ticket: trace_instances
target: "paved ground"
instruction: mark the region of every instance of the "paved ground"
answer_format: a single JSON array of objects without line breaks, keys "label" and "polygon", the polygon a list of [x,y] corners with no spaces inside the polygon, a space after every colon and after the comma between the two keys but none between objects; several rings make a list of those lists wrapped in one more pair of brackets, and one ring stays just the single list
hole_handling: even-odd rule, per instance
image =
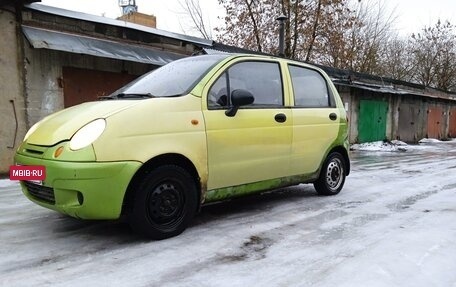
[{"label": "paved ground", "polygon": [[406,152],[357,152],[352,155],[353,169],[342,193],[334,197],[321,197],[316,195],[311,185],[303,185],[221,204],[206,207],[187,231],[178,237],[158,242],[143,240],[132,233],[124,222],[89,222],[72,219],[34,205],[22,195],[17,184],[4,180],[0,180],[0,286],[259,286],[435,286],[456,287],[456,142],[445,143],[431,143],[424,147],[411,148]]}]

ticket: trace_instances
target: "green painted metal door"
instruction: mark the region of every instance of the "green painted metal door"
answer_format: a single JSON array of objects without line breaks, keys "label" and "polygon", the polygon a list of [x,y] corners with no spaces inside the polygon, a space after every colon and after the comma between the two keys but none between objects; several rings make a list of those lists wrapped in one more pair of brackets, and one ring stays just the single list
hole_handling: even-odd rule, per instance
[{"label": "green painted metal door", "polygon": [[383,101],[369,100],[360,100],[360,109],[358,123],[358,139],[360,143],[367,142],[380,141],[386,139],[386,124],[388,107],[388,103]]}]

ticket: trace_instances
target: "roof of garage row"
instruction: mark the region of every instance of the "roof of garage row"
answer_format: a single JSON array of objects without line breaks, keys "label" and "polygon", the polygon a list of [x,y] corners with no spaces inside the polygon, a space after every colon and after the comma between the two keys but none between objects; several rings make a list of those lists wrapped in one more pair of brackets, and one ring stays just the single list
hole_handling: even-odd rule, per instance
[{"label": "roof of garage row", "polygon": [[160,66],[186,56],[184,55],[152,49],[142,45],[141,46],[114,41],[79,35],[40,28],[22,25],[23,32],[33,48],[41,48],[102,57],[151,64]]},{"label": "roof of garage row", "polygon": [[151,64],[160,66],[189,55],[164,48],[155,47],[149,43],[141,41],[141,37],[146,38],[148,37],[143,35],[153,35],[152,39],[164,39],[159,42],[174,45],[179,45],[180,43],[191,44],[198,48],[212,45],[212,41],[195,37],[165,31],[119,20],[73,11],[32,3],[34,4],[24,5],[24,10],[47,15],[73,19],[79,21],[95,23],[97,25],[112,26],[127,30],[129,35],[134,35],[140,40],[132,40],[124,38],[99,35],[83,34],[79,32],[65,30],[59,26],[55,27],[47,27],[33,17],[31,21],[23,21],[22,30],[25,36],[33,48],[40,49],[48,49],[115,59]]},{"label": "roof of garage row", "polygon": [[80,12],[63,9],[34,3],[32,4],[26,5],[23,7],[33,10],[65,17],[86,21],[127,28],[139,31],[150,33],[161,36],[201,45],[208,46],[212,45],[212,40],[209,40],[200,38],[166,31],[132,23],[120,20],[113,19],[105,17],[88,14]]}]

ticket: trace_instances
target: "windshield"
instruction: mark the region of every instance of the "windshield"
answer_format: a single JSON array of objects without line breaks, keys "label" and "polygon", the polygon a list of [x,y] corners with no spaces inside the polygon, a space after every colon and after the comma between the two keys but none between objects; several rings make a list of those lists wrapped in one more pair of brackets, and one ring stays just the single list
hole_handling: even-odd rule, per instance
[{"label": "windshield", "polygon": [[125,98],[129,95],[144,96],[143,98],[152,97],[167,97],[183,95],[189,93],[200,80],[205,76],[207,72],[219,62],[229,55],[204,55],[202,56],[195,56],[177,60],[150,72],[142,76],[111,94],[109,97]]}]

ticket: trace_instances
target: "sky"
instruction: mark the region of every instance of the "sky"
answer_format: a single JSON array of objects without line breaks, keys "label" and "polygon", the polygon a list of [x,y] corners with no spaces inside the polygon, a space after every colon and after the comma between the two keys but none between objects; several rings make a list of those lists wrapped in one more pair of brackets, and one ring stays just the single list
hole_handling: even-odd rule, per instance
[{"label": "sky", "polygon": [[[439,18],[443,20],[449,20],[451,23],[456,24],[456,0],[380,0],[385,2],[389,9],[394,12],[397,18],[394,24],[400,35],[407,35],[419,31],[425,26],[430,26],[435,24]],[[183,9],[179,4],[179,0],[136,0],[136,4],[139,8],[139,12],[147,14],[154,14],[157,18],[157,28],[173,32],[199,36],[196,31],[192,30],[189,18],[183,13]],[[121,14],[121,10],[118,5],[118,0],[99,0],[95,1],[91,0],[42,0],[41,3],[47,5],[112,18],[118,18]],[[204,16],[212,28],[223,25],[223,20],[218,19],[219,17],[223,18],[224,10],[219,5],[217,0],[200,0]],[[213,36],[215,39],[215,32]]]},{"label": "sky", "polygon": [[440,18],[442,21],[449,20],[454,25],[456,25],[456,0],[385,0],[390,6],[390,8],[394,10],[398,17],[396,26],[401,34],[405,34],[409,33],[418,32],[425,26],[434,26]]}]

